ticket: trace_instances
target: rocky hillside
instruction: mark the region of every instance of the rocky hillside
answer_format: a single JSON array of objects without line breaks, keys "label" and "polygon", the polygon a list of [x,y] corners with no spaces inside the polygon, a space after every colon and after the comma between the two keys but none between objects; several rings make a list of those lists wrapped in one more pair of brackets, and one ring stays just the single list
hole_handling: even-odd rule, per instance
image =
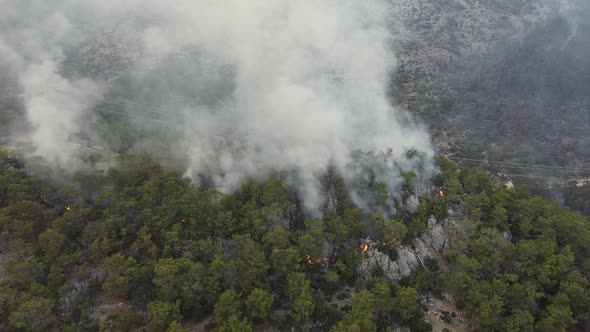
[{"label": "rocky hillside", "polygon": [[[399,69],[392,82],[392,94],[401,105],[419,115],[430,127],[440,148],[444,151],[473,158],[584,168],[590,159],[590,143],[585,134],[589,126],[587,89],[589,42],[587,33],[590,29],[583,19],[588,11],[587,6],[571,1],[568,7],[552,0],[553,7],[547,6],[547,2],[533,0],[511,1],[441,1],[421,0],[396,2],[396,14],[398,18],[393,24],[397,39]],[[540,172],[541,176],[563,176],[560,172]]]},{"label": "rocky hillside", "polygon": [[541,13],[536,0],[509,1],[457,0],[445,0],[441,1],[425,0],[402,0],[395,3],[395,16],[394,27],[398,45],[398,53],[400,64],[409,70],[416,70],[435,77],[449,65],[458,61],[463,61],[467,58],[484,54],[505,37],[511,35],[540,18]]}]

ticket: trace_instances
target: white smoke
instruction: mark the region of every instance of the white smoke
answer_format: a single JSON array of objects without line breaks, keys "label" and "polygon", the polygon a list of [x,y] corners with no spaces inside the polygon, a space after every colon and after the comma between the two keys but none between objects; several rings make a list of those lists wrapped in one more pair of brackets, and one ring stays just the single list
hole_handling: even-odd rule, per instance
[{"label": "white smoke", "polygon": [[[292,171],[310,210],[320,204],[315,175],[331,164],[343,172],[354,151],[391,151],[398,168],[411,169],[414,165],[404,157],[407,149],[416,149],[431,157],[433,149],[426,131],[389,103],[387,96],[387,81],[396,63],[392,48],[390,5],[384,0],[247,0],[141,0],[54,0],[0,0],[0,46],[2,66],[13,70],[23,94],[28,118],[34,129],[32,136],[36,154],[62,167],[72,167],[80,153],[72,143],[72,137],[82,131],[93,130],[88,121],[98,111],[92,106],[110,95],[128,95],[127,101],[115,100],[132,119],[131,124],[136,129],[154,129],[158,132],[174,131],[174,139],[165,140],[164,147],[187,160],[187,176],[209,175],[222,190],[233,190],[248,177],[262,178],[274,170]],[[399,181],[399,175],[389,174],[385,180],[393,189]],[[163,140],[146,137],[144,145]],[[155,114],[157,121],[149,121]]]}]

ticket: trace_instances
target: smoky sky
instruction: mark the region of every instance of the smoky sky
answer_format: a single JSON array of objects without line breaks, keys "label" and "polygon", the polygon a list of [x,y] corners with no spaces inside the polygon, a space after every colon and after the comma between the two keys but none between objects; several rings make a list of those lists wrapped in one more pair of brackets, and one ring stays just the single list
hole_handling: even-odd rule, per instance
[{"label": "smoky sky", "polygon": [[[391,151],[398,169],[409,170],[415,165],[404,157],[407,150],[415,149],[432,158],[433,152],[428,133],[407,114],[392,106],[387,97],[386,82],[396,63],[389,27],[393,18],[387,1],[327,0],[322,1],[302,0],[227,0],[223,1],[97,0],[0,0],[0,67],[3,79],[13,83],[13,90],[19,92],[31,129],[32,153],[59,167],[75,170],[80,164],[80,146],[75,138],[81,135],[103,145],[110,133],[104,130],[104,113],[126,114],[126,127],[142,134],[135,143],[134,149],[144,149],[157,158],[172,155],[186,161],[186,175],[197,180],[199,175],[208,175],[221,190],[233,190],[247,178],[262,178],[276,170],[292,171],[309,206],[317,205],[316,175],[331,164],[344,173],[354,151]],[[393,189],[399,182],[399,174],[390,173],[384,179]]]}]

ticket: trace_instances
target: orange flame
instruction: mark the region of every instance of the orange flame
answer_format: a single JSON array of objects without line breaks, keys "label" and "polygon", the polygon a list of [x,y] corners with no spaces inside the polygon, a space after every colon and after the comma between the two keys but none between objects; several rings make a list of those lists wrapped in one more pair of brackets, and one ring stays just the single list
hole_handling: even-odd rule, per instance
[{"label": "orange flame", "polygon": [[362,250],[363,252],[367,252],[369,249],[369,244],[365,243],[364,245],[363,243]]},{"label": "orange flame", "polygon": [[331,261],[333,262],[335,260],[330,260],[330,259],[326,257],[322,258],[318,258],[314,260],[312,259],[310,255],[306,255],[306,260],[309,265],[321,264],[323,262],[327,263]]},{"label": "orange flame", "polygon": [[184,218],[180,221],[184,224],[187,222],[187,219]]},{"label": "orange flame", "polygon": [[68,205],[67,205],[64,207],[67,212],[68,210],[68,212],[72,210],[72,207]]},{"label": "orange flame", "polygon": [[396,239],[392,239],[392,240],[385,242],[383,242],[383,246],[388,246],[395,243],[396,241]]},{"label": "orange flame", "polygon": [[443,188],[440,188],[439,191],[439,196],[443,198],[447,195],[446,194]]}]

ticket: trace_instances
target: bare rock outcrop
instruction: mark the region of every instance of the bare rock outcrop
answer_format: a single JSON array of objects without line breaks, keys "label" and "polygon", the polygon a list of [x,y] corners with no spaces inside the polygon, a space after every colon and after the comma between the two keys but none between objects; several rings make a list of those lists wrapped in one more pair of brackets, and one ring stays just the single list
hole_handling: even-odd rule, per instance
[{"label": "bare rock outcrop", "polygon": [[411,213],[415,213],[418,211],[420,204],[420,202],[418,198],[414,195],[411,195],[406,201],[404,205],[404,209],[408,212]]},{"label": "bare rock outcrop", "polygon": [[428,257],[433,257],[442,251],[446,245],[447,239],[444,229],[437,221],[435,217],[431,216],[428,221],[428,228],[422,235],[414,240],[413,246],[401,246],[397,247],[397,259],[392,260],[389,255],[381,251],[377,247],[377,243],[367,240],[370,249],[363,253],[363,258],[359,269],[364,276],[370,276],[372,271],[377,267],[381,268],[386,276],[392,280],[398,280],[411,274]]},{"label": "bare rock outcrop", "polygon": [[447,238],[444,230],[441,224],[437,222],[436,218],[434,216],[430,216],[428,220],[428,228],[426,232],[421,237],[433,248],[438,252],[442,252],[446,244]]},{"label": "bare rock outcrop", "polygon": [[398,250],[398,257],[396,260],[392,260],[387,254],[376,249],[372,249],[365,253],[365,256],[360,266],[360,270],[365,276],[369,276],[373,270],[377,267],[381,268],[389,279],[394,280],[398,280],[411,274],[417,267],[420,263],[415,253],[409,247],[400,247]]}]

